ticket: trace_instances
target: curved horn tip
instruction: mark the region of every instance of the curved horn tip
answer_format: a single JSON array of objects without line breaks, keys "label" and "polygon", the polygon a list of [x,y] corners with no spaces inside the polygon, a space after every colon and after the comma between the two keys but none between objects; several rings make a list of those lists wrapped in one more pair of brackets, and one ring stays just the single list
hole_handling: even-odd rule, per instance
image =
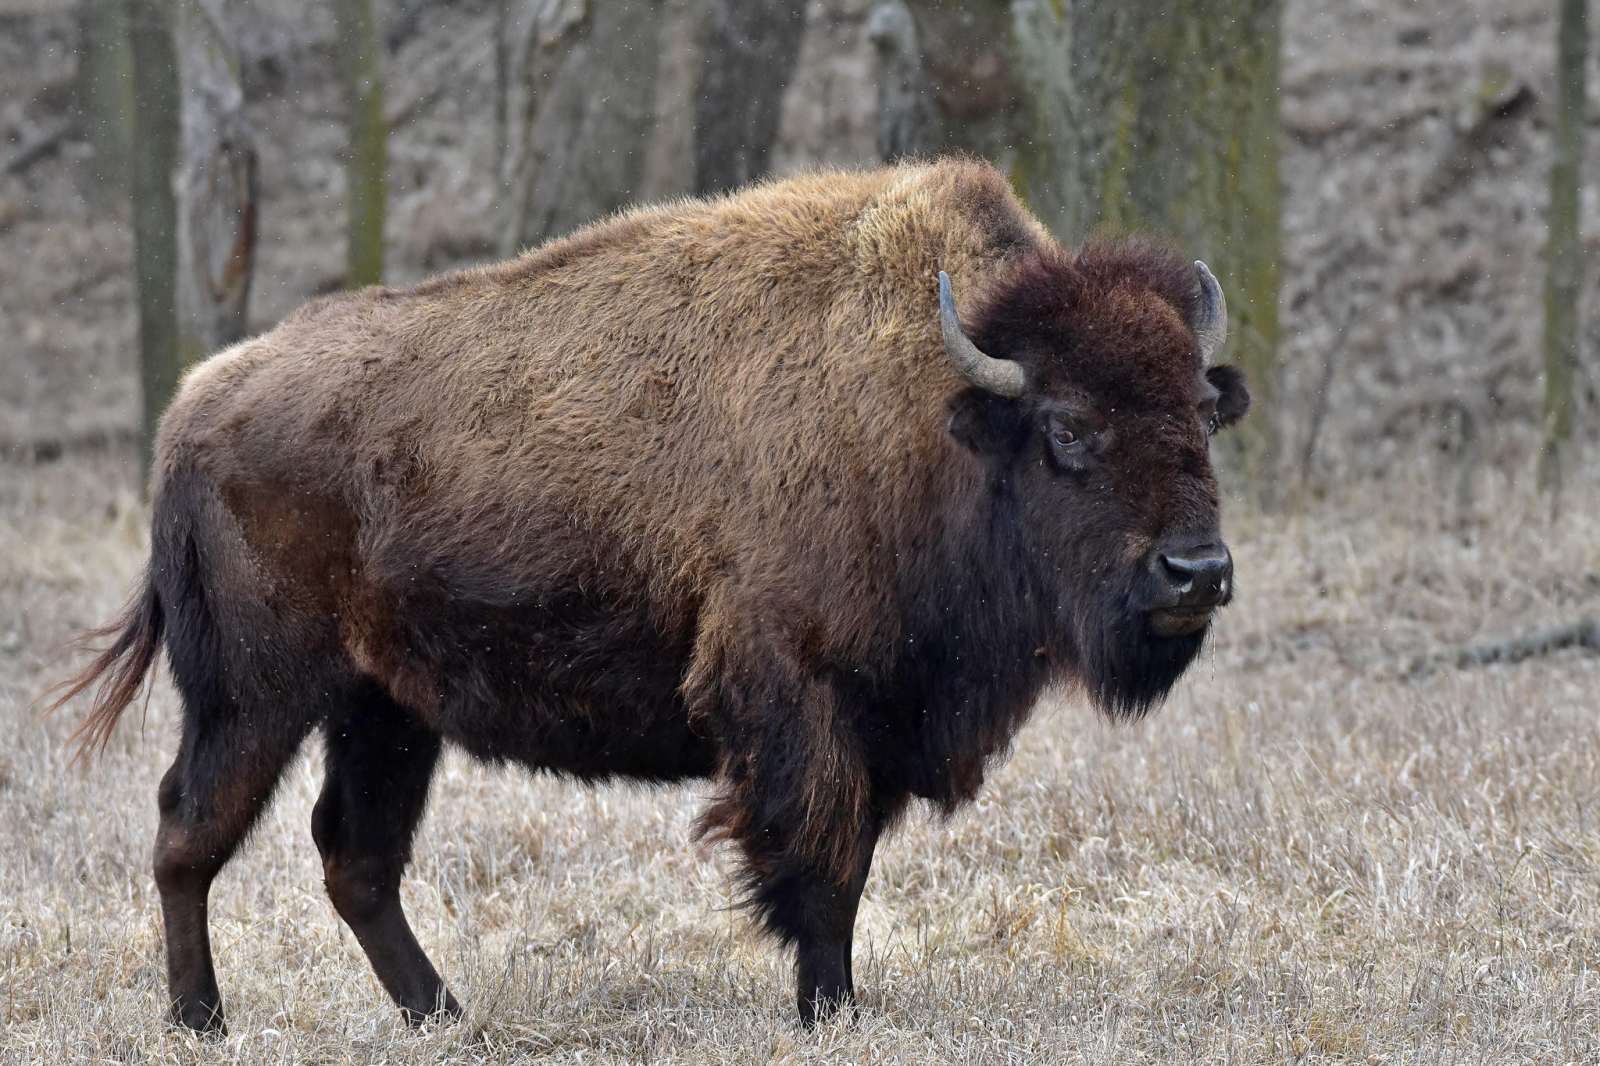
[{"label": "curved horn tip", "polygon": [[1195,264],[1200,281],[1202,302],[1198,314],[1198,318],[1193,327],[1203,367],[1209,365],[1225,345],[1227,334],[1227,313],[1226,300],[1219,283],[1204,261],[1196,260]]},{"label": "curved horn tip", "polygon": [[954,303],[951,283],[947,273],[940,269],[939,274],[941,331],[947,355],[960,376],[970,384],[995,394],[1013,399],[1019,398],[1026,392],[1026,375],[1022,366],[1012,360],[992,358],[983,353],[966,335]]}]

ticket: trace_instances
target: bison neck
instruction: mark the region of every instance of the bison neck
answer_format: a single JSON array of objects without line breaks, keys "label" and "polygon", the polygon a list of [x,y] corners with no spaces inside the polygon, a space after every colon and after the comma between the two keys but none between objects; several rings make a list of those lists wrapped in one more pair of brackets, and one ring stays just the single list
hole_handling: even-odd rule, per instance
[{"label": "bison neck", "polygon": [[1046,647],[1054,601],[1038,579],[1022,529],[1019,506],[1008,482],[998,478],[982,493],[980,505],[946,527],[910,573],[902,598],[905,636],[891,691],[882,700],[889,711],[881,734],[895,770],[908,790],[950,810],[974,797],[988,768],[1007,748],[1053,675]]}]

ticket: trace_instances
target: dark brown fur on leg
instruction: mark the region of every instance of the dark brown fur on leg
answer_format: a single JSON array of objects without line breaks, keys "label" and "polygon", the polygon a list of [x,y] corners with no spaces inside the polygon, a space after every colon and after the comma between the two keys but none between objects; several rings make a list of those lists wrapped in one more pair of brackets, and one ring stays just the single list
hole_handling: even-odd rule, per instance
[{"label": "dark brown fur on leg", "polygon": [[156,884],[161,897],[166,944],[169,996],[169,1017],[173,1023],[199,1031],[227,1032],[209,943],[207,898],[210,885],[222,863],[213,861],[197,863],[187,854],[193,850],[186,846],[189,835],[178,823],[174,803],[167,803],[170,792],[165,781],[161,793],[161,827],[156,845],[154,871]]},{"label": "dark brown fur on leg", "polygon": [[838,885],[807,875],[778,880],[788,898],[781,901],[773,912],[792,912],[800,917],[804,932],[796,938],[797,1005],[801,1023],[808,1028],[832,1016],[841,1009],[853,1009],[855,997],[852,954],[854,925],[879,830],[876,819],[860,830],[856,868],[847,884]]},{"label": "dark brown fur on leg", "polygon": [[411,931],[398,898],[401,875],[410,858],[413,833],[424,811],[430,779],[441,749],[441,738],[373,688],[367,688],[354,700],[349,714],[327,724],[327,779],[313,814],[313,835],[323,858],[327,890],[339,914],[352,929],[384,987],[413,1025],[437,1015],[458,1016],[460,1009]]},{"label": "dark brown fur on leg", "polygon": [[724,752],[721,792],[702,816],[702,832],[736,841],[743,852],[748,901],[772,935],[796,948],[797,1002],[801,1022],[808,1027],[852,1001],[854,992],[849,954],[856,912],[879,833],[904,805],[904,795],[890,799],[875,788],[862,744],[852,727],[859,709],[835,681],[807,675],[798,658],[772,643],[762,647],[754,639],[744,652],[764,665],[748,686],[726,686],[714,696],[695,694],[719,702],[728,731],[721,739]]},{"label": "dark brown fur on leg", "polygon": [[[240,553],[237,531],[208,484],[186,472],[168,479],[154,505],[148,615],[158,624],[140,631],[164,634],[169,665],[184,708],[178,755],[157,792],[160,820],[154,855],[154,877],[163,902],[172,1019],[189,1028],[218,1032],[225,1027],[206,925],[208,888],[266,808],[283,771],[323,711],[318,695],[334,688],[327,678],[300,669],[293,695],[285,695],[284,682],[307,657],[249,581],[254,573]],[[110,703],[98,711],[114,719]]]},{"label": "dark brown fur on leg", "polygon": [[158,795],[160,822],[154,854],[154,877],[161,897],[166,938],[171,1020],[194,1030],[224,1032],[225,1026],[207,930],[207,899],[210,885],[264,810],[281,773],[306,733],[304,728],[285,734],[262,730],[246,739],[229,730],[189,730],[175,762],[164,777]]}]

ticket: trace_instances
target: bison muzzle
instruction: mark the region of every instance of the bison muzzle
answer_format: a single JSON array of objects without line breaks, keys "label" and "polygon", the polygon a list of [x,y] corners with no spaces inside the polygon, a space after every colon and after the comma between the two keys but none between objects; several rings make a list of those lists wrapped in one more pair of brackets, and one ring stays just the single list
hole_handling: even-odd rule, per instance
[{"label": "bison muzzle", "polygon": [[949,161],[862,173],[818,173],[716,199],[627,213],[506,263],[395,289],[376,287],[319,300],[192,370],[161,423],[152,478],[151,555],[142,587],[70,694],[101,684],[81,740],[101,747],[163,647],[183,705],[177,756],[159,787],[154,872],[162,902],[173,1018],[190,1028],[221,1028],[223,1011],[207,938],[207,889],[269,802],[283,769],[314,729],[324,736],[327,777],[312,819],[330,896],[390,994],[412,1020],[458,1008],[402,915],[398,889],[441,747],[587,780],[714,781],[700,831],[738,846],[748,902],[772,935],[796,948],[799,1014],[807,1024],[852,1000],[851,933],[875,844],[917,796],[948,812],[971,799],[1046,685],[1076,685],[1107,715],[1139,715],[1160,700],[1198,653],[1213,614],[1234,591],[1207,439],[1248,409],[1243,375],[1212,360],[1227,336],[1225,301],[1212,274],[1156,241],[1099,239],[1065,252],[984,163]]}]

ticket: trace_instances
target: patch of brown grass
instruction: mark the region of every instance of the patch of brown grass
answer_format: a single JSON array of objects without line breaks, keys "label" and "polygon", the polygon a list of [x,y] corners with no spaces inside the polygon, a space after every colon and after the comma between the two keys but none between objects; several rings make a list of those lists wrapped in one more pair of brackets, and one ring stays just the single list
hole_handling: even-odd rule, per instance
[{"label": "patch of brown grass", "polygon": [[1206,656],[1163,710],[1137,726],[1108,726],[1072,700],[1049,701],[975,806],[948,822],[917,817],[879,851],[857,934],[861,1018],[805,1035],[794,1025],[788,962],[730,909],[727,856],[688,843],[701,789],[586,788],[481,768],[453,755],[442,768],[404,897],[419,935],[469,1011],[460,1025],[406,1031],[323,894],[307,823],[320,776],[314,752],[296,766],[248,850],[225,871],[213,894],[213,937],[233,1035],[213,1044],[166,1029],[159,915],[148,868],[156,783],[171,754],[174,695],[159,683],[143,727],[130,715],[99,764],[69,770],[64,743],[82,709],[40,720],[26,703],[67,667],[46,665],[49,648],[113,613],[142,557],[141,511],[126,473],[109,460],[76,459],[47,467],[0,467],[0,832],[0,1061],[472,1062],[543,1058],[566,1062],[1578,1062],[1600,1055],[1600,715],[1600,659],[1574,650],[1523,664],[1405,679],[1409,655],[1600,613],[1600,525],[1591,484],[1570,490],[1567,516],[1550,526],[1522,491],[1496,481],[1467,529],[1435,516],[1427,491],[1327,504],[1313,514],[1239,516],[1231,529],[1242,589]]}]

